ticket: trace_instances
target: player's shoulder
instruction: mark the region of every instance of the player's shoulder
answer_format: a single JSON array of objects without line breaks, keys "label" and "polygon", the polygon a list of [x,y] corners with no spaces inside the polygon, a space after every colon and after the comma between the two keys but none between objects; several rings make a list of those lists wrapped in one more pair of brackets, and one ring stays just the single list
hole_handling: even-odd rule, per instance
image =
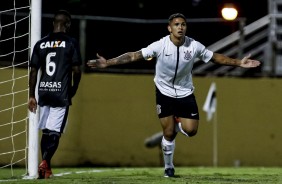
[{"label": "player's shoulder", "polygon": [[76,47],[78,44],[78,42],[76,38],[65,33],[61,35],[61,39],[67,42],[71,45]]},{"label": "player's shoulder", "polygon": [[69,42],[75,41],[75,38],[71,36],[64,32],[52,32],[50,33],[43,38],[41,39],[44,40],[58,40],[71,41]]},{"label": "player's shoulder", "polygon": [[169,35],[162,37],[158,40],[157,40],[152,43],[162,43],[166,42],[170,40],[169,37]]},{"label": "player's shoulder", "polygon": [[170,41],[171,43],[170,36],[168,35],[166,36],[165,36],[161,38],[155,42],[154,41],[154,45],[157,47],[161,47],[160,48],[167,46],[165,45],[169,45]]},{"label": "player's shoulder", "polygon": [[201,47],[204,45],[202,43],[198,41],[193,38],[186,36],[185,37],[185,45],[183,46],[190,47],[188,46],[197,47]]},{"label": "player's shoulder", "polygon": [[158,41],[163,42],[169,42],[170,40],[170,36],[168,35],[163,37]]},{"label": "player's shoulder", "polygon": [[47,40],[48,40],[49,35],[47,35],[43,37],[36,42],[36,44],[39,44]]},{"label": "player's shoulder", "polygon": [[185,43],[190,43],[197,42],[195,39],[187,36],[185,36]]}]

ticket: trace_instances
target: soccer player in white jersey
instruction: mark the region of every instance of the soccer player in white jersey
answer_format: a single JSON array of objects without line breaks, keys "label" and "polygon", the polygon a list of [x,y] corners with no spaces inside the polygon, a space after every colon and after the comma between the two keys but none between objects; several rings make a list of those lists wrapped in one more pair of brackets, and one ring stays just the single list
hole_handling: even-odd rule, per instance
[{"label": "soccer player in white jersey", "polygon": [[[30,64],[29,97],[28,107],[31,112],[35,112],[37,108],[37,101],[40,108],[40,112],[39,127],[42,131],[41,144],[42,161],[38,168],[38,179],[47,179],[52,175],[51,164],[51,159],[55,153],[59,144],[59,140],[66,127],[69,107],[72,103],[71,99],[76,93],[81,77],[81,71],[80,67],[82,63],[81,58],[80,49],[77,41],[68,35],[67,34],[71,24],[71,16],[66,10],[60,10],[55,14],[53,22],[53,32],[49,34],[37,42],[34,47]],[[42,72],[40,79],[39,78],[38,93],[39,99],[35,99],[35,89],[37,80],[37,75],[40,68]]]},{"label": "soccer player in white jersey", "polygon": [[[191,74],[194,62],[198,58],[206,63],[211,61],[217,64],[239,66],[239,67],[248,68],[256,67],[260,65],[260,61],[250,59],[250,55],[241,59],[234,59],[218,53],[215,53],[207,49],[204,45],[190,37],[186,36],[187,24],[185,16],[179,13],[175,13],[169,17],[167,28],[170,34],[140,50],[135,52],[128,52],[111,59],[107,59],[97,54],[97,59],[89,60],[86,64],[92,68],[104,68],[108,66],[122,64],[144,60],[149,60],[155,57],[156,59],[155,73],[154,80],[156,88],[156,104],[157,112],[163,132],[163,137],[161,142],[164,159],[164,177],[174,177],[174,170],[173,157],[175,145],[175,138],[178,131],[189,137],[196,135],[198,129],[199,119],[199,113],[196,100],[194,94],[194,87]],[[175,117],[177,117],[180,123],[175,123]]]}]

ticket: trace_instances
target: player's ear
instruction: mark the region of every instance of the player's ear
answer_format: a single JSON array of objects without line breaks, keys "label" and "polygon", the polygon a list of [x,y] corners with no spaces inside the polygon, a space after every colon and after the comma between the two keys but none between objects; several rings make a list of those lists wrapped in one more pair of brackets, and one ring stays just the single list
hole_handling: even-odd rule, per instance
[{"label": "player's ear", "polygon": [[170,34],[172,31],[170,25],[168,25],[167,28]]},{"label": "player's ear", "polygon": [[71,22],[67,22],[65,25],[67,32],[70,28],[71,24]]}]

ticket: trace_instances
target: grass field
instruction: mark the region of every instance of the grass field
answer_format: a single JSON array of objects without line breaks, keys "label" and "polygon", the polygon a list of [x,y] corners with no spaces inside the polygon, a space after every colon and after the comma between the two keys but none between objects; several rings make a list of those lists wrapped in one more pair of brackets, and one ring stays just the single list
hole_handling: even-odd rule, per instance
[{"label": "grass field", "polygon": [[25,173],[25,169],[13,169],[13,178],[12,176],[11,169],[0,169],[0,183],[5,183],[26,184],[33,183],[68,184],[93,183],[102,184],[142,184],[146,183],[157,184],[172,184],[170,183],[180,184],[232,184],[230,183],[249,184],[253,183],[260,184],[282,184],[282,168],[269,168],[261,167],[257,168],[251,167],[230,168],[220,167],[216,168],[210,167],[176,167],[176,178],[163,178],[163,168],[54,168],[53,170],[54,176],[50,179],[46,180],[28,179],[22,179]]}]

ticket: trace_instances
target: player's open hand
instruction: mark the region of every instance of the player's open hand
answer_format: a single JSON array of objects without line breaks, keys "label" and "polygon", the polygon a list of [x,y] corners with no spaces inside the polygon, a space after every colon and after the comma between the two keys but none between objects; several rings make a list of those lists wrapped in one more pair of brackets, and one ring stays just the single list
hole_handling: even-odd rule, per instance
[{"label": "player's open hand", "polygon": [[249,59],[251,56],[251,54],[247,55],[249,56],[244,57],[241,61],[241,62],[240,66],[244,68],[250,68],[259,66],[261,63],[260,61],[256,60]]},{"label": "player's open hand", "polygon": [[103,68],[107,67],[107,61],[104,57],[100,56],[97,52],[97,59],[91,60],[88,61],[87,64],[89,67],[94,68]]}]

